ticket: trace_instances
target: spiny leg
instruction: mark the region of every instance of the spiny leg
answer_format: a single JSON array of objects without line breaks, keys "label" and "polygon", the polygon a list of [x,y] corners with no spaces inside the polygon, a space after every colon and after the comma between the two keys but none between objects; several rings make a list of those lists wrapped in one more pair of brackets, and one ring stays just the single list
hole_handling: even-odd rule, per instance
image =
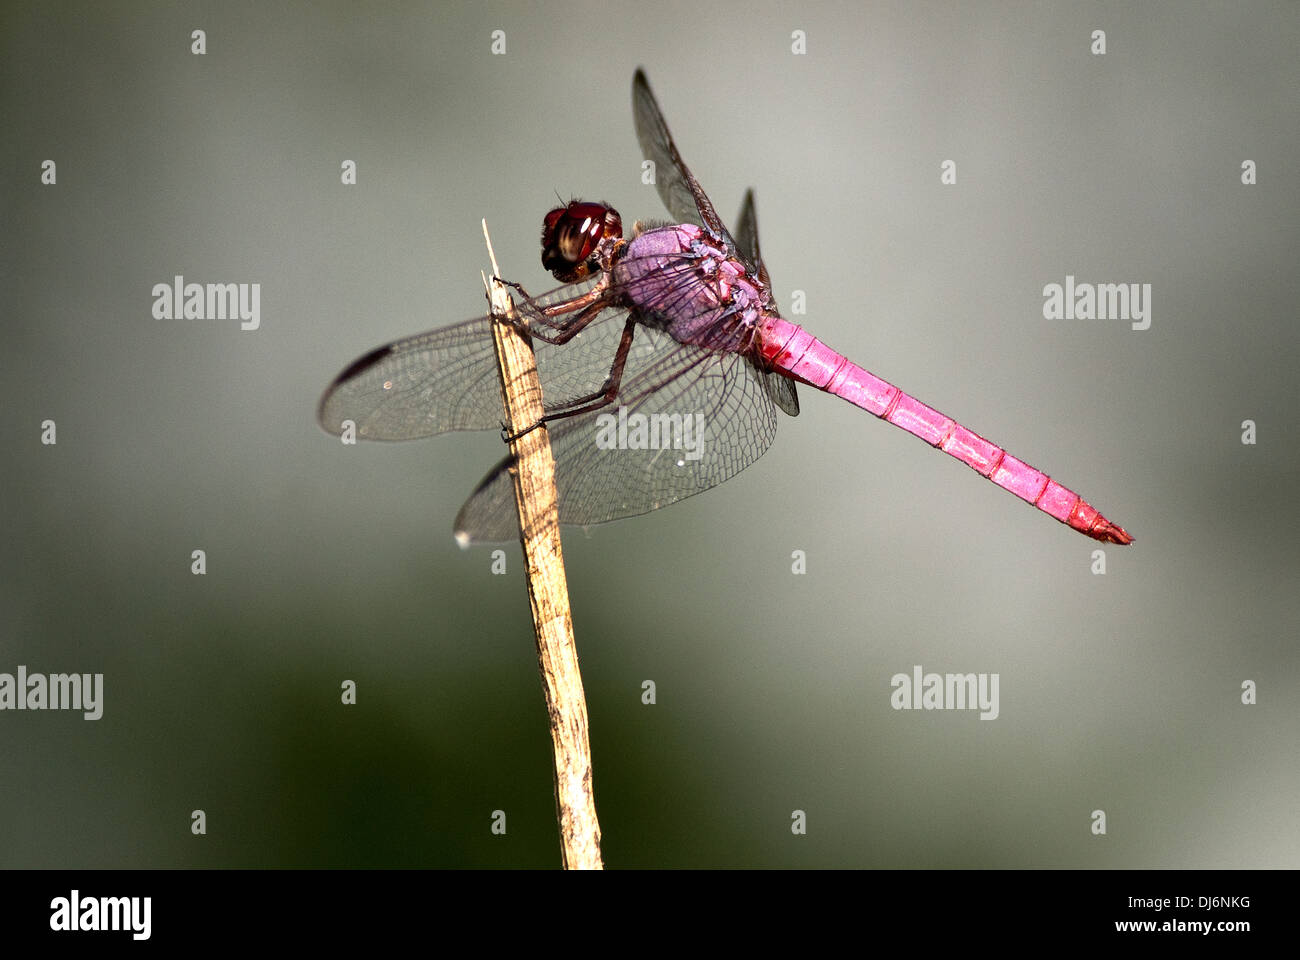
[{"label": "spiny leg", "polygon": [[590,394],[573,399],[565,409],[543,416],[540,420],[516,434],[505,438],[507,442],[512,442],[524,436],[544,423],[567,418],[598,410],[612,403],[617,399],[626,363],[634,337],[636,325],[636,318],[629,313],[607,378],[600,389]]}]

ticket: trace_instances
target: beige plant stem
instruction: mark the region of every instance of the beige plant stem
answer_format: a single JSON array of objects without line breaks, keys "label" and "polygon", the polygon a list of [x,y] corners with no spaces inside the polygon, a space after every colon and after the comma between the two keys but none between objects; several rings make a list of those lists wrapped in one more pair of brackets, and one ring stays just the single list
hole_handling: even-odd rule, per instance
[{"label": "beige plant stem", "polygon": [[[512,469],[540,672],[548,710],[553,745],[557,815],[561,837],[563,866],[567,869],[601,869],[600,832],[594,801],[587,710],[576,650],[559,531],[553,456],[544,424],[511,441]],[[505,318],[513,317],[513,304],[506,287],[496,279],[500,275],[485,221],[483,227],[494,278],[484,278],[495,319],[493,329],[506,415],[506,428],[511,437],[539,422],[543,414],[542,396],[530,337]]]}]

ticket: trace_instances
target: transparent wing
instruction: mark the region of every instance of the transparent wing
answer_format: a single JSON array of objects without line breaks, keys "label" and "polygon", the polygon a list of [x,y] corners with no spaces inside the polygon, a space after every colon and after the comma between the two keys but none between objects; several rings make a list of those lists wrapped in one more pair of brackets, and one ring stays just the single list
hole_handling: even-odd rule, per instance
[{"label": "transparent wing", "polygon": [[673,140],[643,71],[639,68],[634,75],[632,91],[635,129],[644,158],[654,162],[656,188],[666,208],[678,222],[695,224],[706,227],[734,247],[734,243],[707,196],[684,163]]},{"label": "transparent wing", "polygon": [[[548,424],[556,466],[560,523],[590,525],[645,513],[715,487],[753,463],[770,447],[776,428],[776,413],[762,373],[742,353],[710,351],[678,343],[660,331],[639,325],[617,404],[601,410]],[[485,478],[461,510],[456,522],[457,538],[478,542],[500,542],[517,538],[519,532],[510,473],[512,459],[507,457]]]},{"label": "transparent wing", "polygon": [[318,420],[325,430],[339,435],[345,420],[355,421],[358,436],[368,439],[401,440],[435,435],[446,431],[489,429],[499,424],[502,414],[489,317],[481,317],[382,346],[359,358],[342,372],[327,389],[319,405]]},{"label": "transparent wing", "polygon": [[752,267],[766,283],[767,277],[762,261],[757,234],[756,214],[752,189],[748,189],[745,194],[740,213],[737,218],[734,236],[737,252],[747,267]]},{"label": "transparent wing", "polygon": [[[735,239],[737,251],[745,265],[756,272],[765,287],[770,287],[770,281],[760,252],[753,192],[747,189],[736,224]],[[790,416],[797,416],[799,412],[795,381],[774,372],[769,372],[765,375],[765,385],[774,403]]]},{"label": "transparent wing", "polygon": [[[323,394],[318,411],[318,420],[328,432],[340,434],[344,419],[356,422],[358,437],[371,440],[406,440],[431,436],[450,431],[500,429],[503,413],[490,318],[484,316],[391,343],[365,354],[344,370]],[[565,345],[533,341],[548,413],[564,408],[570,401],[599,389],[608,375],[627,309],[610,306]],[[544,307],[565,303],[585,294],[593,284],[589,281],[565,286],[515,305],[517,314],[538,335],[553,334],[558,320],[543,314]]]}]

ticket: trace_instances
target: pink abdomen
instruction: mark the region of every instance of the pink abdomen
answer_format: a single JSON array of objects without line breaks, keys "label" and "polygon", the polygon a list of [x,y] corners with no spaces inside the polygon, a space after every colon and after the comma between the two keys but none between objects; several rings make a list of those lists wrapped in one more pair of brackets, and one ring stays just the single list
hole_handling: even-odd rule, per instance
[{"label": "pink abdomen", "polygon": [[968,465],[993,482],[1069,526],[1097,540],[1125,545],[1134,540],[1123,528],[1107,520],[1077,494],[953,420],[851,362],[796,325],[772,316],[763,328],[760,346],[764,360],[781,373],[840,397],[913,434]]}]

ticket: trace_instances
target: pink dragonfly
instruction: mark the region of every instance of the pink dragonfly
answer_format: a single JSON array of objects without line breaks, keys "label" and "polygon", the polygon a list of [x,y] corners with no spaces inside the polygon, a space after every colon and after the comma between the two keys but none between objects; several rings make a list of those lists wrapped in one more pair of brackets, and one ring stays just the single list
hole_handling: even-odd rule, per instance
[{"label": "pink dragonfly", "polygon": [[[759,247],[752,192],[747,192],[733,238],[677,150],[643,72],[633,79],[634,119],[644,158],[653,161],[658,193],[677,224],[635,224],[632,239],[624,239],[620,215],[609,205],[575,201],[547,213],[542,233],[543,266],[565,285],[535,298],[524,295],[515,320],[533,337],[555,459],[561,523],[588,525],[642,514],[721,484],[758,459],[773,441],[778,409],[797,416],[796,381],[833,394],[921,438],[1057,520],[1096,540],[1129,545],[1133,538],[1069,489],[990,442],[853,363],[778,314]],[[362,439],[405,440],[456,430],[497,429],[502,416],[490,317],[480,317],[377,348],[348,366],[325,391],[318,416],[324,429],[339,434],[350,420]],[[507,456],[479,485],[456,518],[459,541],[505,541],[519,535]]]}]

